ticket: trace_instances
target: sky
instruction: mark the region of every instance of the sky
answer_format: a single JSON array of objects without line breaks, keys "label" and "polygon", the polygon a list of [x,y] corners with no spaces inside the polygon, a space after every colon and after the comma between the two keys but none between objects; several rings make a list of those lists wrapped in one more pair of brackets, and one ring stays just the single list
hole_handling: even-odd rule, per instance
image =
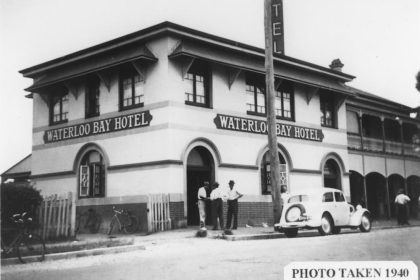
[{"label": "sky", "polygon": [[[264,42],[263,0],[162,0],[156,1],[134,0],[0,0],[0,174],[32,152],[32,99],[25,98],[25,88],[31,85],[31,79],[24,78],[18,71],[29,67],[136,31],[164,21],[169,21],[219,36],[263,48]],[[348,84],[363,90],[412,107],[420,106],[420,93],[415,90],[415,75],[420,69],[420,0],[284,0],[285,55],[326,67],[337,57],[344,63],[343,72],[356,76],[355,80]]]}]

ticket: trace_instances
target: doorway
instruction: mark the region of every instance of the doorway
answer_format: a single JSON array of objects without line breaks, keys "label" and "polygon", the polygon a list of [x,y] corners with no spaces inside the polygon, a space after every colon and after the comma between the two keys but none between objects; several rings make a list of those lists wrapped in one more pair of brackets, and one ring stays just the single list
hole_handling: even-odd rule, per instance
[{"label": "doorway", "polygon": [[[211,184],[214,182],[214,161],[212,156],[208,150],[202,146],[198,146],[191,150],[188,156],[187,163],[187,221],[188,225],[199,225],[199,215],[197,203],[197,196],[199,188],[202,187],[204,182],[207,181]],[[206,203],[206,224],[209,225],[211,224],[211,218],[210,203]]]}]

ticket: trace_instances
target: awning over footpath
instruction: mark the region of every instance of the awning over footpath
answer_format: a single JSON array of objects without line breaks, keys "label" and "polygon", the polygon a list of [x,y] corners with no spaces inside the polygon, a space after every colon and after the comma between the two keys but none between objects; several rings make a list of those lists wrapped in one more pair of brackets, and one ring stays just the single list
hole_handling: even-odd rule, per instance
[{"label": "awning over footpath", "polygon": [[8,170],[1,174],[1,181],[4,182],[9,179],[13,179],[16,181],[21,181],[29,179],[31,174],[31,154],[30,154],[24,158],[10,168]]},{"label": "awning over footpath", "polygon": [[[353,90],[345,86],[344,83],[353,80],[352,76],[325,68],[313,65],[307,63],[303,64],[291,58],[286,58],[274,57],[275,77],[322,89],[341,93],[347,95],[354,95]],[[212,62],[224,65],[236,69],[252,72],[261,73],[265,73],[264,56],[257,54],[252,55],[250,54],[245,55],[242,51],[227,51],[221,47],[217,46],[210,47],[206,44],[196,41],[184,39],[180,43],[176,49],[169,55],[170,58],[185,57],[193,58]]]}]

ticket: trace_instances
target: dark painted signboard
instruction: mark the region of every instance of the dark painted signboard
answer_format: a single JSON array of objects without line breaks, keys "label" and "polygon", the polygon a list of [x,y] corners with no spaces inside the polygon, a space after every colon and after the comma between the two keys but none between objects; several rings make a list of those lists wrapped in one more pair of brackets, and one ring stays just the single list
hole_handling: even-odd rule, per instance
[{"label": "dark painted signboard", "polygon": [[123,115],[115,117],[79,124],[49,130],[45,131],[44,136],[44,142],[49,143],[72,139],[102,134],[119,131],[136,128],[142,127],[149,126],[152,119],[152,116],[149,111],[145,111],[127,115]]},{"label": "dark painted signboard", "polygon": [[273,48],[273,52],[276,53],[284,54],[284,36],[283,15],[283,1],[281,0],[272,0],[272,30]]},{"label": "dark painted signboard", "polygon": [[[266,121],[244,118],[233,116],[218,114],[217,115],[214,120],[217,128],[220,129],[260,134],[267,134],[267,125]],[[277,136],[291,138],[313,141],[322,142],[324,137],[323,133],[321,129],[317,129],[297,126],[286,124],[276,123],[276,132]]]}]

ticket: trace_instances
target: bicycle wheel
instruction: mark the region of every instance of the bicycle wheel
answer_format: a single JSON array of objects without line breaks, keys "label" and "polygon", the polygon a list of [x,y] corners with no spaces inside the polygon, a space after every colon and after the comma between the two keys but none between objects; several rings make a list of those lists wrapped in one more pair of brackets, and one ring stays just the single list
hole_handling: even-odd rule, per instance
[{"label": "bicycle wheel", "polygon": [[133,215],[129,215],[128,218],[128,220],[124,227],[124,232],[129,234],[133,233],[137,230],[138,226],[138,222],[137,217]]},{"label": "bicycle wheel", "polygon": [[115,218],[116,220],[115,215],[111,220],[108,232],[108,235],[111,235],[113,228],[115,224]]},{"label": "bicycle wheel", "polygon": [[44,240],[39,236],[35,234],[27,234],[23,239],[17,246],[17,253],[19,260],[23,263],[24,263],[29,259],[33,259],[37,261],[42,261],[45,259],[45,255],[46,249]]}]

